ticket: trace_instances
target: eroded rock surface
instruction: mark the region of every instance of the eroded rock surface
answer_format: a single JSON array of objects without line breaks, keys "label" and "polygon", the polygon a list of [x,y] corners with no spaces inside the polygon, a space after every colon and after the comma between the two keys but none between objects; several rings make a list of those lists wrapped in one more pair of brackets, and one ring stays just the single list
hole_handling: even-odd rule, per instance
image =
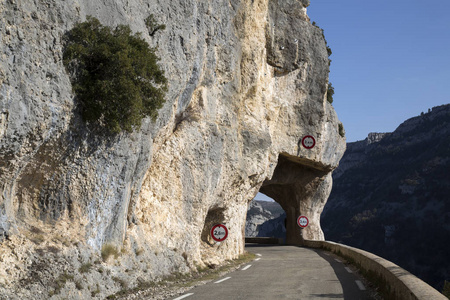
[{"label": "eroded rock surface", "polygon": [[247,212],[246,218],[245,231],[245,237],[257,237],[260,230],[259,226],[269,220],[276,218],[269,210],[263,208],[258,201],[253,200],[249,203],[249,208]]},{"label": "eroded rock surface", "polygon": [[[1,235],[0,294],[14,298],[48,299],[50,294],[54,298],[104,297],[123,288],[122,281],[130,287],[172,272],[186,272],[208,264],[215,264],[238,256],[244,249],[244,233],[247,204],[262,187],[287,210],[292,243],[300,243],[302,238],[322,238],[319,216],[331,188],[330,172],[336,167],[345,147],[345,140],[338,133],[338,120],[332,107],[326,100],[328,77],[328,56],[321,30],[310,23],[305,10],[310,1],[267,1],[133,0],[95,1],[79,0],[57,1],[8,0],[0,2],[0,139],[0,229]],[[141,32],[151,46],[156,46],[169,82],[167,100],[156,121],[146,120],[139,131],[107,138],[86,127],[81,120],[68,75],[62,63],[63,36],[77,22],[85,20],[87,15],[95,16],[105,25],[129,24],[134,32]],[[229,227],[229,238],[221,244],[213,243],[209,236],[211,225],[222,222]],[[167,28],[150,36],[143,21],[151,13]],[[300,234],[291,221],[298,213],[310,215],[311,226]],[[121,255],[102,262],[99,253],[105,243],[122,250]],[[316,137],[316,146],[309,151],[301,146],[301,138],[306,134]],[[89,272],[81,273],[78,269],[84,264],[93,264]],[[54,285],[55,278],[66,278],[59,287]],[[74,277],[64,277],[64,272],[75,273]]]}]

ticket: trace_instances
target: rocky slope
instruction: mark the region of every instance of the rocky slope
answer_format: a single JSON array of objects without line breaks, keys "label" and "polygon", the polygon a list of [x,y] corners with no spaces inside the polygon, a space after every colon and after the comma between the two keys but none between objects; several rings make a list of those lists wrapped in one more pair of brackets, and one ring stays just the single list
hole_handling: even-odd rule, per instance
[{"label": "rocky slope", "polygon": [[286,230],[284,226],[284,222],[286,215],[281,206],[275,202],[253,200],[250,203],[246,218],[245,237],[269,237],[286,238]]},{"label": "rocky slope", "polygon": [[[263,185],[269,195],[284,185],[290,192],[282,197],[296,201],[280,200],[289,212],[287,229],[293,243],[301,243],[302,238],[323,238],[318,218],[331,188],[331,172],[337,165],[345,148],[345,139],[338,134],[339,123],[333,108],[326,100],[329,67],[326,46],[321,30],[311,24],[306,12],[309,0],[270,1],[266,0],[246,1],[237,0],[208,2],[196,0],[130,0],[98,1],[76,0],[61,1],[3,0],[0,6],[0,295],[14,299],[102,298],[127,287],[132,287],[170,273],[193,271],[199,266],[216,264],[243,253],[245,220],[248,203]],[[105,25],[129,24],[133,31],[140,32],[152,47],[156,47],[170,85],[166,100],[155,123],[146,118],[140,130],[111,137],[102,136],[86,127],[81,119],[68,75],[62,62],[65,33],[89,15],[95,16]],[[213,243],[208,232],[214,223],[225,223],[230,231],[228,239],[221,244]],[[292,217],[301,212],[310,215],[314,225],[301,236]],[[167,28],[150,37],[144,21],[151,13]],[[307,134],[315,136],[317,144],[311,151],[301,147],[301,138]]]},{"label": "rocky slope", "polygon": [[443,281],[450,279],[450,265],[448,261],[450,250],[450,172],[450,104],[432,108],[429,112],[403,122],[393,133],[381,134],[370,134],[366,140],[348,144],[347,149],[338,169],[333,174],[334,183],[332,192],[323,212],[321,222],[327,240],[337,241],[369,251],[391,260],[441,290]]},{"label": "rocky slope", "polygon": [[246,217],[245,232],[245,237],[254,237],[258,236],[259,230],[260,225],[267,221],[275,218],[270,210],[264,209],[262,205],[263,205],[262,201],[258,201],[252,200],[249,205]]}]

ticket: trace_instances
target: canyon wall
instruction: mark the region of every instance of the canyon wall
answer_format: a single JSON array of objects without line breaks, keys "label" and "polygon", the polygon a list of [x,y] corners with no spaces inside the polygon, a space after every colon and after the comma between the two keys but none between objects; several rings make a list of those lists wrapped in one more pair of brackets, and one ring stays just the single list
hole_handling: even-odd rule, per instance
[{"label": "canyon wall", "polygon": [[[309,1],[243,0],[218,1],[186,0],[163,1],[137,0],[92,1],[82,0],[55,1],[51,0],[2,0],[0,4],[0,140],[0,293],[11,297],[46,296],[74,298],[90,295],[97,285],[98,296],[110,294],[120,288],[111,278],[97,271],[83,274],[86,285],[81,288],[68,284],[58,290],[49,284],[63,272],[71,272],[87,262],[105,269],[135,285],[140,280],[150,280],[172,272],[188,272],[200,266],[217,264],[236,257],[244,250],[244,228],[248,203],[261,188],[282,204],[290,217],[288,227],[291,243],[301,243],[302,238],[323,239],[318,219],[331,189],[331,171],[336,168],[345,148],[345,139],[339,135],[339,122],[332,106],[326,100],[329,66],[326,44],[321,29],[311,24],[306,12]],[[84,21],[88,15],[96,17],[106,26],[128,24],[134,32],[142,32],[142,36],[157,52],[169,83],[165,104],[156,120],[145,119],[140,130],[108,137],[85,125],[81,118],[69,77],[62,62],[65,34],[78,22]],[[211,225],[225,223],[230,231],[226,242],[214,243],[209,236]],[[150,36],[144,21],[150,14],[167,27]],[[122,252],[117,258],[99,262],[100,252],[106,244]],[[301,233],[292,218],[300,213],[310,216],[310,226]],[[304,135],[313,135],[317,142],[313,150],[302,147],[301,140]]]}]

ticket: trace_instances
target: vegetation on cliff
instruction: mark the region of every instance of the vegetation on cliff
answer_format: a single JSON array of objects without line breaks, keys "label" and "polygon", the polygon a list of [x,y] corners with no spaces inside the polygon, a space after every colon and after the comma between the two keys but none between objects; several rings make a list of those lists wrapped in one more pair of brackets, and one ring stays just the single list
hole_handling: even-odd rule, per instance
[{"label": "vegetation on cliff", "polygon": [[162,107],[167,86],[167,80],[157,63],[159,59],[155,53],[156,49],[149,46],[139,33],[133,35],[128,25],[120,25],[113,29],[103,25],[95,17],[88,17],[87,21],[77,24],[67,35],[67,42],[64,54],[64,63],[71,76],[74,91],[80,103],[82,116],[85,121],[104,127],[115,133],[125,130],[130,133],[134,127],[139,128],[144,117],[149,116],[154,120],[157,116],[157,110]]},{"label": "vegetation on cliff", "polygon": [[331,83],[332,82],[329,82],[327,92],[327,100],[330,104],[333,103],[334,88]]}]

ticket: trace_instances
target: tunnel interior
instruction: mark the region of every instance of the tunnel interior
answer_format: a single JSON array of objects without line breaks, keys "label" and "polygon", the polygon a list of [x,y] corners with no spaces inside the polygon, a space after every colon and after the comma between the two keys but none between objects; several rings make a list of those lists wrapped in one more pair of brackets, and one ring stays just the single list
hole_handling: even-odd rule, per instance
[{"label": "tunnel interior", "polygon": [[[272,178],[265,181],[260,188],[260,192],[275,200],[282,207],[286,214],[285,226],[286,234],[285,243],[289,245],[302,245],[305,238],[308,239],[318,240],[323,239],[323,233],[320,227],[320,216],[329,194],[331,186],[331,175],[330,170],[313,165],[304,160],[284,154],[280,154],[277,165]],[[297,218],[302,215],[308,217],[309,223],[306,228],[301,228],[297,223]]]}]

